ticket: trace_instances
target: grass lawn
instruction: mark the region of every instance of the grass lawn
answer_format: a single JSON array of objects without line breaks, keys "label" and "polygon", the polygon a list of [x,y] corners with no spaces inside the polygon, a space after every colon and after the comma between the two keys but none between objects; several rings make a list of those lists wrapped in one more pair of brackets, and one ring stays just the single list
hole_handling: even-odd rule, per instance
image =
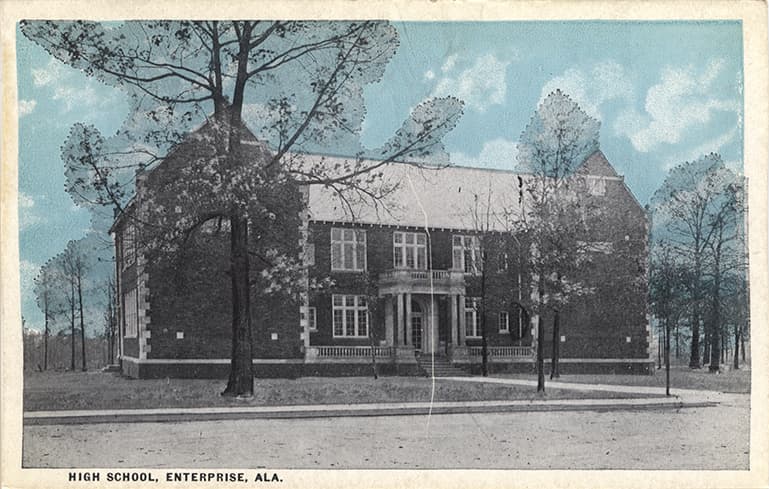
[{"label": "grass lawn", "polygon": [[[95,372],[35,372],[24,374],[24,409],[28,411],[45,410],[196,407],[262,405],[336,404],[384,402],[422,402],[430,400],[432,384],[429,378],[407,377],[381,377],[376,380],[366,377],[346,377],[342,378],[310,377],[295,379],[256,379],[254,398],[244,401],[219,396],[226,384],[226,380],[173,379],[133,380],[109,373]],[[461,382],[435,379],[435,401],[511,400],[526,400],[539,398],[533,388],[507,385]],[[626,398],[641,397],[636,395],[590,391],[548,389],[546,399]]]},{"label": "grass lawn", "polygon": [[[718,374],[713,374],[708,371],[707,367],[696,370],[691,369],[686,366],[671,366],[670,376],[672,388],[707,390],[729,393],[750,393],[751,372],[746,369],[724,371]],[[664,389],[666,381],[665,369],[655,370],[653,375],[562,375],[556,380],[563,382],[641,386],[656,386]],[[534,375],[514,374],[516,375],[498,375],[499,377],[537,379]],[[549,376],[545,378],[549,380]]]}]

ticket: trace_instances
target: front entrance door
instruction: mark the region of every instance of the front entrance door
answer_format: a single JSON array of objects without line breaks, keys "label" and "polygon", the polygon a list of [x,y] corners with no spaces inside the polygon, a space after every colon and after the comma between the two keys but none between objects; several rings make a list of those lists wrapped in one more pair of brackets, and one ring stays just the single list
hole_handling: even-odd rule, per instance
[{"label": "front entrance door", "polygon": [[416,350],[421,351],[423,350],[422,345],[422,333],[424,316],[421,307],[417,301],[412,301],[411,323],[412,344]]}]

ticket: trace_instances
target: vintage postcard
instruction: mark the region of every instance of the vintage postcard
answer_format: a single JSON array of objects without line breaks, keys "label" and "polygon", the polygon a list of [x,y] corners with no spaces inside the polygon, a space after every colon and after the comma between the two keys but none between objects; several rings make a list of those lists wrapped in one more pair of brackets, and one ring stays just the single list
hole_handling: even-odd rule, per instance
[{"label": "vintage postcard", "polygon": [[264,484],[289,487],[768,487],[767,424],[767,84],[766,5],[760,2],[267,2],[170,2],[107,4],[8,1],[2,4],[3,94],[2,222],[2,487],[220,487]]}]

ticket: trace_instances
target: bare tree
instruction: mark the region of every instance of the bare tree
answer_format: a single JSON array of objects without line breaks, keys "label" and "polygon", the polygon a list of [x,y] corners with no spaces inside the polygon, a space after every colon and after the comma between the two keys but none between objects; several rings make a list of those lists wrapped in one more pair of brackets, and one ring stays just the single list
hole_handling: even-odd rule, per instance
[{"label": "bare tree", "polygon": [[[531,239],[531,270],[534,276],[536,297],[532,310],[537,318],[537,352],[538,392],[544,392],[544,353],[543,346],[545,331],[542,316],[547,309],[553,310],[553,339],[558,339],[561,308],[571,296],[587,291],[579,281],[573,281],[567,271],[582,259],[578,237],[585,234],[579,209],[582,204],[572,185],[577,181],[573,177],[576,170],[598,147],[599,122],[589,116],[563,92],[556,90],[542,101],[520,137],[518,158],[519,169],[530,174],[524,183],[527,196],[523,200],[525,205],[517,225]],[[558,341],[553,341],[551,377],[558,377]]]},{"label": "bare tree", "polygon": [[744,242],[740,242],[739,238],[744,216],[742,205],[742,180],[725,167],[719,155],[712,153],[693,161],[683,163],[673,168],[663,184],[655,193],[652,199],[652,209],[654,213],[654,239],[663,243],[676,255],[676,261],[685,267],[686,302],[691,332],[689,368],[700,368],[700,326],[704,319],[706,338],[706,350],[710,364],[709,370],[716,373],[719,369],[721,346],[723,277],[726,269],[739,266],[744,249]]}]

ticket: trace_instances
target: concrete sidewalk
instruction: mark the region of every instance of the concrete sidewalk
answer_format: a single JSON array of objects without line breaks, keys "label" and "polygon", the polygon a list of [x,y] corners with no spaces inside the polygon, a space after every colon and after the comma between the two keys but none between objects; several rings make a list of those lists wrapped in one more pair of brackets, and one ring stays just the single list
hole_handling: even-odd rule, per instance
[{"label": "concrete sidewalk", "polygon": [[171,422],[246,419],[272,419],[365,416],[392,416],[496,412],[586,411],[668,409],[716,406],[716,401],[699,398],[687,400],[672,396],[628,399],[585,399],[549,400],[545,399],[529,400],[501,401],[385,403],[355,404],[221,407],[192,408],[44,411],[24,412],[24,425],[154,422]]},{"label": "concrete sidewalk", "polygon": [[[608,384],[591,384],[555,381],[547,379],[545,383],[546,389],[559,389],[623,393],[653,395],[665,395],[665,387],[635,386]],[[532,387],[536,388],[537,381],[535,380],[489,377],[446,377],[447,380],[463,382],[490,383]],[[671,388],[670,392],[672,397],[687,399],[712,400],[716,402],[723,397],[723,393],[716,391]]]}]

